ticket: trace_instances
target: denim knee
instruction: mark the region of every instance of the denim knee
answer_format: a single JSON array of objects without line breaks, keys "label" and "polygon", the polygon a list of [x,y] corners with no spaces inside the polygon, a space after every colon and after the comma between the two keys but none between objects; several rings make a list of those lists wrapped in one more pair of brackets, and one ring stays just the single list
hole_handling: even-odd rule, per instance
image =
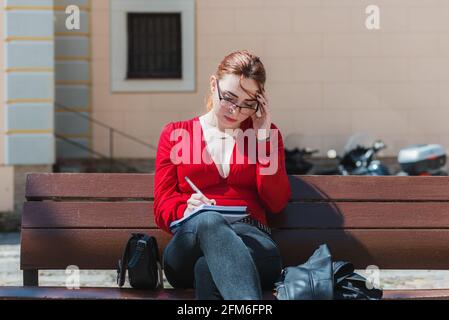
[{"label": "denim knee", "polygon": [[222,225],[226,225],[227,223],[226,219],[219,213],[215,211],[208,211],[200,214],[196,217],[195,218],[195,223],[199,232],[203,230],[208,230],[213,229]]}]

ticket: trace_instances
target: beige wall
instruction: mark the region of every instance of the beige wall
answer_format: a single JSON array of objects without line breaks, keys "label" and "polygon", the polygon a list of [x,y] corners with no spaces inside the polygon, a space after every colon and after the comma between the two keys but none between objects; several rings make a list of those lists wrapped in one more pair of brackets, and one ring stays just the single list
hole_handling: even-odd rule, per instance
[{"label": "beige wall", "polygon": [[[95,0],[92,4],[92,27],[93,117],[156,145],[162,125],[173,120],[186,119],[202,113],[209,76],[225,53],[238,49],[249,49],[260,55],[267,68],[267,89],[274,120],[282,130],[284,138],[293,132],[300,135],[302,145],[326,150],[332,147],[340,148],[352,132],[366,131],[385,141],[389,148],[382,155],[395,155],[400,148],[413,143],[441,143],[449,150],[449,23],[449,0],[378,0],[374,1],[356,0],[285,0],[279,1],[265,0],[197,0],[196,5],[196,19],[197,23],[196,44],[197,64],[196,91],[191,93],[109,93],[109,23],[108,0]],[[127,141],[116,141],[116,156],[146,157],[155,155],[151,151]],[[381,9],[381,30],[369,32],[365,26],[365,7],[375,2]],[[94,127],[94,148],[107,153],[107,131]]]},{"label": "beige wall", "polygon": [[12,212],[14,209],[14,166],[0,166],[0,214],[7,212]]}]

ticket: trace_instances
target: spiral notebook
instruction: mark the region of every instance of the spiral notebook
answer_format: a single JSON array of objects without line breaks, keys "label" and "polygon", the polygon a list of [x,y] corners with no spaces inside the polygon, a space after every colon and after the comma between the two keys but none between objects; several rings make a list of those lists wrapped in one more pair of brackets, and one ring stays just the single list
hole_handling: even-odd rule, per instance
[{"label": "spiral notebook", "polygon": [[180,219],[174,221],[170,224],[170,228],[173,232],[185,222],[201,213],[208,211],[216,211],[222,214],[225,219],[230,223],[238,221],[250,215],[246,212],[247,208],[246,206],[224,206],[210,205],[202,204],[194,210],[191,214]]}]

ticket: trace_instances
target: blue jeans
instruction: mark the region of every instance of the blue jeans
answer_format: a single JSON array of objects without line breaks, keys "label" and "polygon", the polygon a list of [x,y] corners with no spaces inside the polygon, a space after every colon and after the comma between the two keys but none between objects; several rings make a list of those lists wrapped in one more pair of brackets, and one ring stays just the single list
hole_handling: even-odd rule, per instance
[{"label": "blue jeans", "polygon": [[168,281],[174,288],[195,288],[196,299],[213,299],[258,300],[262,299],[262,289],[272,290],[274,282],[279,278],[282,267],[282,262],[279,250],[276,244],[269,235],[254,226],[237,222],[229,224],[220,213],[213,211],[207,211],[192,218],[180,226],[164,251],[163,258],[164,271]]}]

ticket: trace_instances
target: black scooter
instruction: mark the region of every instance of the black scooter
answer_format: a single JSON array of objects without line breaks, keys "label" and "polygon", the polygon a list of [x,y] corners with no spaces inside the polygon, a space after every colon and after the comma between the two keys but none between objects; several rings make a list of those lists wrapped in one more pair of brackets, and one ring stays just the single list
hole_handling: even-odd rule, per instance
[{"label": "black scooter", "polygon": [[311,156],[319,151],[318,149],[302,148],[295,148],[291,150],[285,148],[285,156],[286,170],[288,174],[296,175],[307,174],[311,171],[314,166],[309,160]]},{"label": "black scooter", "polygon": [[342,158],[333,150],[328,151],[328,156],[332,158],[334,154],[339,161],[339,163],[335,171],[338,173],[328,173],[324,172],[320,174],[356,175],[367,175],[371,176],[390,175],[389,169],[378,160],[374,160],[375,155],[380,151],[386,148],[384,142],[380,140],[376,140],[371,147],[367,147],[362,145],[358,145],[343,154]]},{"label": "black scooter", "polygon": [[327,153],[328,158],[338,160],[338,166],[328,169],[318,168],[307,159],[313,154],[319,151],[315,149],[303,148],[295,148],[291,150],[285,148],[287,174],[333,175],[390,175],[389,169],[378,160],[374,160],[374,157],[378,152],[386,147],[383,141],[379,140],[375,141],[371,147],[367,147],[360,144],[354,144],[360,136],[355,134],[350,139],[345,148],[346,152],[340,158],[335,150],[329,150]]}]

